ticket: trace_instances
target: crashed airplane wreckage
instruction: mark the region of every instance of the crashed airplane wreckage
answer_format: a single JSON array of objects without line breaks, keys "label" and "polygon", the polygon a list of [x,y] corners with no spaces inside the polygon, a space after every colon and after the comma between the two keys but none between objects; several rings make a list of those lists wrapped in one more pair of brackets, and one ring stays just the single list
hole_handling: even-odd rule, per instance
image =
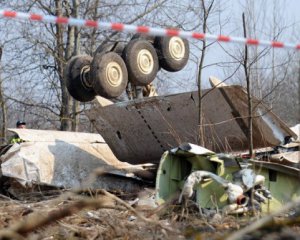
[{"label": "crashed airplane wreckage", "polygon": [[[96,98],[91,109],[86,111],[86,114],[96,129],[103,137],[114,153],[119,160],[132,163],[159,163],[160,157],[165,151],[176,147],[185,142],[197,143],[196,135],[199,130],[198,123],[198,96],[197,92],[188,92],[165,96],[159,96],[116,103],[114,103],[100,97]],[[218,153],[223,152],[227,152],[244,151],[248,149],[247,131],[248,127],[248,116],[247,93],[241,86],[225,86],[202,91],[203,101],[203,118],[205,146],[204,147]],[[297,138],[296,134],[269,109],[260,100],[253,98],[253,138],[254,148],[260,148],[278,146],[287,142],[292,137]]]},{"label": "crashed airplane wreckage", "polygon": [[[22,140],[20,143],[10,144],[1,146],[0,151],[1,168],[0,169],[0,183],[9,185],[13,182],[13,187],[7,191],[14,196],[16,190],[23,188],[32,189],[38,185],[51,187],[79,189],[94,188],[96,189],[103,188],[114,191],[121,190],[128,192],[135,192],[143,188],[138,182],[143,182],[146,186],[155,176],[152,164],[134,165],[119,161],[114,155],[102,137],[98,134],[55,131],[23,129],[9,129],[9,131],[17,135]],[[126,178],[127,180],[122,182]],[[7,181],[8,179],[13,181]]]},{"label": "crashed airplane wreckage", "polygon": [[[193,140],[192,129],[196,131],[195,127],[187,125],[195,122],[190,116],[196,117],[197,104],[194,97],[195,93],[185,93],[163,97],[154,97],[113,104],[107,99],[96,98],[97,107],[93,106],[87,113],[99,132],[108,137],[106,142],[99,134],[95,134],[19,129],[10,129],[24,141],[20,143],[1,147],[1,172],[2,177],[13,179],[23,186],[28,188],[35,184],[77,189],[88,188],[104,188],[110,190],[118,190],[135,193],[155,179],[155,166],[151,164],[132,165],[132,163],[145,162],[152,159],[152,163],[160,162],[156,179],[157,202],[161,203],[165,201],[175,193],[181,193],[180,201],[190,199],[195,188],[197,205],[204,209],[222,208],[223,212],[232,214],[249,212],[274,210],[295,196],[299,196],[298,183],[300,174],[299,165],[299,143],[293,142],[286,145],[280,144],[292,138],[297,140],[297,135],[292,131],[269,110],[257,100],[256,111],[265,114],[255,117],[255,130],[256,147],[277,146],[262,150],[257,154],[262,157],[246,162],[239,162],[234,158],[191,144],[179,144],[174,140],[187,139]],[[219,150],[242,150],[246,148],[246,136],[241,126],[246,123],[244,104],[245,91],[239,87],[235,86],[206,90],[208,96],[225,96],[220,93],[223,88],[228,97],[220,98],[224,108],[222,114],[216,114],[221,106],[209,103],[211,108],[205,108],[206,122],[210,120],[211,124],[215,124],[214,128],[206,128],[209,132],[208,137],[219,136],[215,140],[221,143],[221,138],[227,143],[210,145]],[[149,138],[149,128],[156,129],[157,136],[161,135],[162,144],[169,145],[176,144],[180,147],[165,151],[161,157],[162,148],[157,148],[158,138],[153,144],[152,131]],[[134,122],[132,118],[130,124],[125,119],[142,115],[148,117],[141,122],[139,118]],[[233,141],[236,137],[227,125],[228,124],[240,134],[240,141]],[[114,153],[118,155],[122,160],[127,159],[130,163],[121,162],[115,157]],[[243,122],[229,118],[234,116],[240,115]],[[120,118],[108,118],[122,114],[124,127]],[[17,194],[13,185],[10,194]],[[224,126],[219,132],[215,131],[220,125]],[[124,139],[129,139],[133,145],[129,145]],[[282,153],[281,151],[288,151],[293,148],[293,152]],[[268,134],[262,141],[258,136],[262,137]],[[110,119],[109,125],[104,119]],[[105,130],[101,133],[100,125]],[[154,123],[161,120],[162,124]],[[182,110],[184,117],[180,116]],[[140,150],[134,154],[135,149]],[[127,130],[126,126],[133,131]],[[106,143],[112,141],[111,145]],[[122,158],[122,153],[126,153]],[[224,120],[227,124],[223,125]]]},{"label": "crashed airplane wreckage", "polygon": [[[162,153],[185,142],[196,143],[199,129],[198,110],[199,101],[197,92],[190,92],[164,96],[155,96],[151,90],[151,85],[160,69],[173,72],[179,71],[186,66],[189,56],[189,42],[177,36],[167,37],[154,37],[135,34],[128,43],[120,42],[101,44],[92,56],[83,55],[75,56],[69,60],[64,72],[68,90],[71,96],[80,102],[88,102],[94,100],[93,104],[86,114],[98,132],[105,140],[119,160],[131,163],[158,163]],[[215,152],[224,152],[239,151],[248,149],[247,131],[248,127],[248,113],[247,94],[241,86],[225,86],[221,84],[216,88],[202,91],[203,120],[205,147]],[[295,134],[258,99],[253,98],[253,138],[254,148],[277,146],[287,141]],[[130,101],[114,103],[109,100],[120,96],[125,90]],[[142,98],[144,95],[153,97]]]},{"label": "crashed airplane wreckage", "polygon": [[[121,190],[129,192],[136,192],[142,187],[140,183],[147,183],[154,180],[153,164],[159,164],[156,181],[157,201],[162,202],[177,192],[181,192],[180,201],[185,201],[191,197],[195,188],[197,202],[200,208],[222,207],[224,212],[239,213],[267,207],[272,210],[290,200],[291,196],[300,195],[298,188],[299,166],[299,159],[292,162],[286,154],[284,163],[289,162],[291,166],[284,166],[281,155],[277,163],[262,158],[241,163],[232,158],[215,154],[222,152],[236,152],[248,150],[247,130],[248,126],[248,97],[246,91],[240,86],[228,86],[224,84],[202,91],[204,147],[191,145],[197,142],[199,101],[197,92],[188,92],[165,96],[155,96],[151,84],[160,68],[173,72],[178,71],[185,66],[189,53],[188,41],[176,37],[164,38],[158,37],[150,39],[135,35],[125,47],[118,43],[100,46],[93,56],[75,56],[69,61],[65,70],[68,91],[77,101],[88,102],[92,100],[90,109],[85,112],[91,122],[100,135],[90,134],[32,130],[12,130],[24,141],[19,144],[4,146],[0,149],[1,162],[0,177],[13,179],[23,186],[28,187],[35,184],[40,184],[68,188],[105,188],[109,190]],[[255,149],[280,146],[298,137],[260,100],[253,97],[253,141]],[[132,93],[128,101],[115,103],[105,98],[117,98],[125,89]],[[150,97],[140,98],[142,88],[148,89]],[[116,177],[121,177],[127,181],[116,181]],[[127,184],[132,180],[134,184]]]},{"label": "crashed airplane wreckage", "polygon": [[[266,106],[259,99],[253,98],[253,141],[255,150],[269,147],[274,152],[261,152],[261,158],[245,162],[239,162],[236,158],[215,154],[222,152],[240,152],[248,150],[247,130],[248,126],[248,115],[247,92],[241,86],[227,86],[221,83],[219,87],[202,91],[203,101],[204,130],[205,148],[189,144],[182,144],[186,142],[195,143],[198,129],[198,92],[183,93],[166,96],[157,96],[149,98],[131,100],[126,102],[114,103],[100,97],[96,98],[90,110],[85,112],[97,130],[104,138],[115,154],[120,160],[135,163],[142,163],[146,162],[159,163],[156,181],[157,203],[163,203],[177,193],[181,192],[179,202],[191,198],[194,188],[196,193],[196,201],[200,209],[210,209],[214,211],[220,207],[225,214],[235,214],[262,211],[273,211],[300,194],[298,187],[300,173],[299,166],[299,151],[293,155],[298,156],[292,173],[290,172],[291,166],[280,164],[274,167],[274,160],[271,164],[269,155],[276,153],[275,149],[288,143],[293,139],[297,139],[297,135]],[[289,187],[284,187],[288,181]]]},{"label": "crashed airplane wreckage", "polygon": [[[185,144],[164,153],[161,159],[157,174],[156,182],[157,202],[161,204],[180,193],[179,202],[190,199],[195,201],[200,209],[210,209],[210,212],[216,212],[217,208],[228,214],[233,214],[262,211],[267,212],[277,210],[286,203],[300,195],[299,182],[300,170],[299,165],[300,161],[299,154],[299,142],[298,144],[298,151],[293,152],[298,155],[297,163],[297,167],[285,164],[277,164],[272,161],[272,154],[269,160],[263,158],[252,160],[244,160],[239,157],[230,156],[226,154],[217,154],[209,150],[199,146],[191,144]],[[293,171],[289,170],[293,167]],[[277,165],[274,169],[274,164]]]}]

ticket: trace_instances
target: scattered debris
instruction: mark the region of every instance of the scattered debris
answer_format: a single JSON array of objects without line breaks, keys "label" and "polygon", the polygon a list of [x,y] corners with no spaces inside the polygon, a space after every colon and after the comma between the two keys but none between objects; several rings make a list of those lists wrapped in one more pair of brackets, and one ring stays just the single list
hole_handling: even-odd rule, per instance
[{"label": "scattered debris", "polygon": [[223,154],[217,154],[209,150],[199,146],[191,144],[183,144],[176,148],[168,151],[163,154],[158,170],[156,183],[157,199],[158,203],[162,203],[173,196],[176,192],[181,191],[179,202],[183,198],[187,199],[192,197],[195,188],[196,194],[195,200],[200,210],[204,208],[209,209],[222,210],[226,213],[265,212],[274,211],[295,197],[300,196],[300,192],[298,188],[298,178],[292,174],[282,170],[289,166],[281,164],[275,169],[270,168],[268,164],[258,159],[244,161],[235,157]]},{"label": "scattered debris", "polygon": [[213,173],[205,171],[195,171],[190,174],[185,182],[179,199],[179,203],[181,203],[183,197],[187,198],[191,198],[193,194],[193,190],[195,186],[206,180],[212,179],[221,185],[228,197],[229,205],[223,207],[223,213],[230,214],[245,213],[250,211],[254,212],[255,211],[257,212],[261,210],[260,205],[262,203],[266,203],[268,199],[272,199],[270,192],[263,186],[265,181],[264,177],[260,175],[255,175],[252,169],[244,169],[233,173],[233,183]]},{"label": "scattered debris", "polygon": [[[242,220],[230,219],[230,215],[240,215],[273,212],[300,195],[298,184],[300,173],[299,143],[296,128],[290,129],[259,100],[254,98],[254,109],[253,136],[257,155],[255,159],[243,159],[239,156],[234,157],[220,152],[228,152],[235,153],[247,149],[247,97],[244,89],[238,86],[228,86],[217,79],[210,78],[213,88],[204,91],[204,129],[207,146],[203,147],[182,142],[195,142],[194,134],[197,130],[197,92],[191,92],[162,97],[158,96],[116,103],[96,95],[94,104],[87,114],[99,133],[103,134],[107,142],[98,134],[94,134],[18,129],[9,129],[23,141],[0,147],[0,180],[1,192],[9,193],[0,198],[14,206],[18,206],[14,221],[10,220],[8,213],[2,207],[0,217],[0,227],[5,227],[5,231],[0,231],[0,238],[22,239],[30,235],[38,233],[40,238],[48,236],[39,229],[45,228],[74,233],[78,239],[96,239],[102,236],[106,238],[145,239],[162,238],[166,239],[207,238],[217,231],[227,231],[227,237],[231,231],[248,225]],[[38,205],[26,205],[22,193],[27,192],[31,197],[30,201],[34,202],[43,187],[42,199],[56,204],[51,211],[46,211],[42,214],[34,207]],[[271,218],[250,226],[254,229],[264,228],[271,223],[278,224]],[[295,218],[287,223],[298,223],[298,211],[290,208]],[[250,232],[242,229],[232,238],[238,238]],[[69,234],[51,234],[50,238],[64,238]],[[60,195],[65,195],[66,189],[72,189],[68,196],[62,200]],[[144,188],[153,185],[156,176],[155,190]],[[148,94],[156,95],[149,84]],[[161,156],[159,167],[155,176],[156,164]],[[125,199],[121,199],[105,190],[114,192]],[[125,161],[142,164],[134,165],[118,160]],[[123,118],[114,118],[121,114]],[[16,221],[21,215],[22,221]],[[81,218],[75,220],[75,215]]]},{"label": "scattered debris", "polygon": [[[61,238],[86,239],[215,239],[239,239],[245,235],[248,239],[257,239],[257,236],[273,236],[264,230],[272,225],[276,226],[277,236],[288,236],[295,240],[299,233],[299,228],[291,226],[299,223],[296,210],[291,217],[283,218],[279,221],[275,218],[278,214],[257,221],[257,217],[237,218],[225,214],[242,214],[259,210],[260,201],[266,201],[272,211],[273,206],[270,200],[270,193],[263,186],[275,186],[280,182],[278,191],[272,191],[273,199],[285,204],[290,199],[278,196],[278,192],[287,193],[286,197],[290,197],[292,189],[298,188],[298,184],[292,181],[299,178],[277,172],[277,182],[273,185],[265,174],[269,172],[263,168],[257,169],[258,165],[252,161],[247,163],[225,154],[217,154],[202,147],[189,144],[184,144],[177,148],[164,153],[157,175],[156,190],[146,189],[128,198],[124,201],[104,190],[88,191],[83,195],[82,191],[61,193],[58,197],[44,196],[41,202],[12,200],[8,197],[1,198],[0,211],[0,239],[57,239]],[[188,183],[191,178],[195,179],[196,200],[192,197],[193,201],[200,204],[193,204],[189,197],[184,200],[191,211],[183,213],[184,205],[177,204],[180,193],[194,191]],[[122,168],[115,169],[112,165],[105,168],[113,174],[122,174]],[[255,236],[248,229],[249,223],[253,223],[250,229],[256,229]],[[288,205],[289,213],[296,204],[300,202],[296,200],[295,204]],[[157,207],[155,200],[166,203]],[[230,235],[239,228],[238,235]],[[287,222],[290,226],[288,230],[284,227]],[[98,174],[102,173],[104,169],[99,169]],[[28,139],[22,145],[30,143]],[[233,196],[229,202],[228,195]],[[187,185],[190,191],[185,191]],[[132,170],[135,166],[130,165]],[[93,181],[94,177],[88,180]],[[152,198],[156,195],[156,199]]]}]

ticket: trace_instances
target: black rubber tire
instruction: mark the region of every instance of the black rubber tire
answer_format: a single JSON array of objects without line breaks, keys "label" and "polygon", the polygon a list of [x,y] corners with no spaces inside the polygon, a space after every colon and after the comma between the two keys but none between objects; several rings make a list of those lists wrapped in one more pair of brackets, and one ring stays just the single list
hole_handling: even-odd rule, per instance
[{"label": "black rubber tire", "polygon": [[132,40],[138,39],[141,40],[146,40],[152,44],[154,44],[155,40],[155,36],[151,36],[143,34],[137,33],[133,35],[131,39]]},{"label": "black rubber tire", "polygon": [[189,57],[189,45],[188,40],[184,39],[181,39],[184,45],[184,53],[182,58],[177,59],[173,57],[169,49],[169,45],[172,38],[175,38],[173,37],[159,37],[159,36],[155,38],[155,40],[154,45],[156,49],[158,56],[160,67],[161,67],[166,70],[171,72],[175,72],[180,70],[184,68],[188,61]]},{"label": "black rubber tire", "polygon": [[99,54],[111,52],[114,52],[120,55],[121,56],[123,51],[125,47],[125,43],[121,42],[117,42],[113,43],[107,43],[99,45],[94,54],[94,55]]},{"label": "black rubber tire", "polygon": [[83,83],[82,78],[82,72],[83,68],[85,68],[89,69],[90,65],[92,61],[92,57],[87,55],[79,55],[71,58],[68,62],[64,70],[64,76],[66,80],[66,84],[68,91],[73,98],[81,102],[87,102],[92,100],[95,98],[96,94],[92,87],[87,85]]},{"label": "black rubber tire", "polygon": [[[128,74],[125,63],[121,57],[117,53],[113,52],[106,53],[99,53],[94,56],[91,66],[91,76],[93,80],[93,88],[97,94],[106,98],[115,98],[121,95],[125,91],[128,81]],[[107,76],[107,72],[108,70],[109,64],[113,64],[114,73],[118,73],[122,74],[118,83],[113,87],[114,83],[111,82]]]},{"label": "black rubber tire", "polygon": [[[125,48],[122,55],[123,58],[127,67],[128,73],[128,78],[131,83],[137,86],[145,86],[151,83],[155,78],[157,74],[159,67],[157,54],[152,44],[145,40],[135,39],[131,40]],[[147,71],[143,72],[138,62],[138,58],[144,49],[147,54],[142,56],[147,56],[152,57],[149,59],[148,57],[146,62],[150,59],[149,64],[153,64]],[[147,67],[147,66],[143,68],[145,69]]]}]

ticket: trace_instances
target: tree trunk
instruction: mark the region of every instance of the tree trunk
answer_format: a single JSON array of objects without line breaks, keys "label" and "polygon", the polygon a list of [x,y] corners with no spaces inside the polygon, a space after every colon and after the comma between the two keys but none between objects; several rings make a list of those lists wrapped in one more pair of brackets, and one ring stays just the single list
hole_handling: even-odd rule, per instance
[{"label": "tree trunk", "polygon": [[[6,138],[7,120],[7,116],[6,105],[4,97],[2,82],[1,76],[0,77],[0,103],[2,111],[2,122],[1,133],[1,137],[0,141],[1,143],[5,143],[6,142]],[[2,54],[2,49],[0,46],[0,60],[1,62]],[[1,70],[1,67],[0,69]],[[1,72],[0,73],[1,74]]]},{"label": "tree trunk", "polygon": [[[251,89],[250,72],[248,68],[248,47],[249,46],[245,45],[245,51],[243,65],[245,76],[247,84],[248,105],[248,116],[249,114],[248,121],[248,138],[249,150],[249,154],[252,159],[253,155],[253,140],[252,121],[252,102]],[[245,18],[245,14],[243,12],[242,16],[243,22],[244,38],[247,38],[247,34]]]},{"label": "tree trunk", "polygon": [[[64,54],[63,29],[63,25],[59,24],[56,24],[56,42],[57,56],[55,60],[56,61],[57,71],[58,74],[61,87],[61,97],[62,103],[61,101],[60,118],[61,124],[60,129],[66,131],[70,130],[71,123],[70,118],[70,97],[67,90],[66,83],[63,72],[64,70]],[[62,0],[55,0],[55,5],[56,9],[55,12],[56,16],[63,16]]]},{"label": "tree trunk", "polygon": [[[206,46],[206,42],[207,41],[203,40],[202,47],[202,51],[198,68],[198,82],[197,80],[198,94],[199,103],[198,110],[198,118],[199,130],[197,139],[198,143],[200,146],[204,146],[204,139],[203,120],[203,116],[202,111],[203,113],[202,106],[202,86],[201,88],[202,82],[202,71],[205,55]],[[204,31],[203,31],[204,33],[206,32]]]},{"label": "tree trunk", "polygon": [[[200,146],[205,146],[204,135],[203,120],[203,116],[202,95],[202,70],[204,62],[206,49],[206,42],[204,39],[202,42],[202,50],[199,64],[198,69],[197,85],[198,89],[198,97],[199,101],[198,112],[198,124],[199,128],[197,136],[197,141]],[[204,13],[203,14],[203,21],[202,30],[204,34],[207,32],[207,21],[208,17],[213,5],[214,1],[211,2],[208,8],[206,8],[204,0],[201,0],[202,8]]]},{"label": "tree trunk", "polygon": [[[72,119],[72,131],[78,131],[79,127],[79,117],[80,103],[74,99],[72,101],[73,118]],[[79,55],[80,53],[80,32],[78,28],[79,27],[75,27],[74,34],[74,47],[73,56]],[[78,18],[78,12],[79,0],[73,0],[73,13],[72,17],[77,18]]]},{"label": "tree trunk", "polygon": [[[97,29],[95,28],[93,28],[90,35],[90,43],[89,54],[92,54],[93,53],[95,49],[94,49],[96,45],[97,31]],[[97,19],[98,11],[97,9],[99,5],[99,0],[95,0],[94,5],[94,9],[92,17],[92,20],[96,21]]]}]

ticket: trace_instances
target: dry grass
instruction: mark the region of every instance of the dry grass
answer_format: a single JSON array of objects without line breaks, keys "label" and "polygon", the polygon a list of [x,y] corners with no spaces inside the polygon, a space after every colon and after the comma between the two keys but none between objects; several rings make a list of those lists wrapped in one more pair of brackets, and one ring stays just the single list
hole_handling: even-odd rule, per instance
[{"label": "dry grass", "polygon": [[[22,201],[16,201],[4,196],[0,196],[0,229],[0,239],[122,239],[223,239],[227,237],[233,240],[234,234],[239,233],[236,239],[281,239],[285,237],[287,239],[299,239],[300,228],[298,217],[292,218],[279,218],[275,216],[268,216],[268,221],[247,216],[242,218],[218,215],[204,220],[195,208],[184,209],[180,206],[176,205],[171,201],[158,209],[152,209],[145,207],[137,209],[132,207],[125,201],[103,190],[95,194],[87,196],[82,194],[67,192],[63,192],[59,195],[53,195],[49,194],[39,199],[35,198]],[[254,224],[256,228],[250,229],[250,228],[250,223]],[[269,224],[260,224],[259,221],[262,221]]]}]

